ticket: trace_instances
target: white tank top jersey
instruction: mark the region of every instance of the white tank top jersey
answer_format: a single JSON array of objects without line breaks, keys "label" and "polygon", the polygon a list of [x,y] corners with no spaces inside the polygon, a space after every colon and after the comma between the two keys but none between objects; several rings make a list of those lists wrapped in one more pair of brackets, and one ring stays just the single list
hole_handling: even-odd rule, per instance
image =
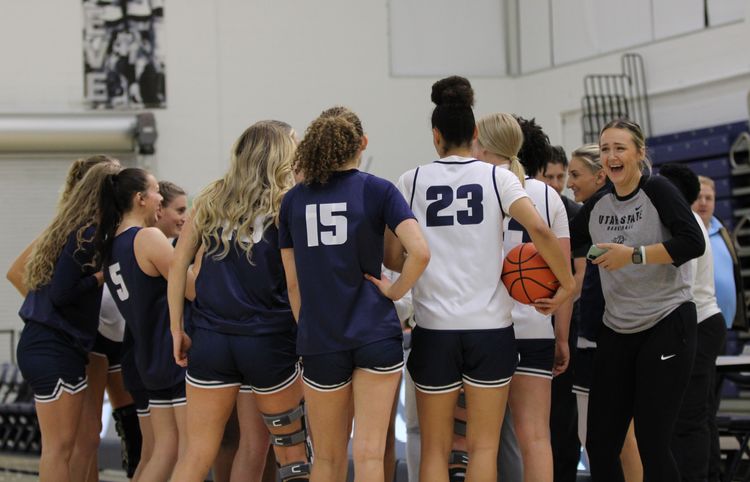
[{"label": "white tank top jersey", "polygon": [[124,337],[125,325],[125,321],[118,309],[106,282],[103,286],[100,313],[100,321],[98,330],[101,335],[110,340],[117,342],[122,342]]},{"label": "white tank top jersey", "polygon": [[[536,179],[526,178],[524,187],[540,215],[557,238],[570,238],[568,219],[565,207],[559,195],[545,183]],[[532,306],[513,301],[512,317],[516,339],[554,339],[554,331],[550,315],[542,315]],[[531,242],[530,237],[519,223],[511,218],[505,218],[504,223],[504,249],[506,253],[516,246],[524,242]]]},{"label": "white tank top jersey", "polygon": [[423,231],[431,251],[431,261],[413,289],[414,320],[419,327],[436,330],[474,330],[504,328],[511,325],[511,309],[514,303],[500,279],[503,258],[503,219],[511,205],[520,198],[528,197],[518,179],[509,171],[475,159],[451,156],[406,172],[399,179],[398,186],[410,205]]}]

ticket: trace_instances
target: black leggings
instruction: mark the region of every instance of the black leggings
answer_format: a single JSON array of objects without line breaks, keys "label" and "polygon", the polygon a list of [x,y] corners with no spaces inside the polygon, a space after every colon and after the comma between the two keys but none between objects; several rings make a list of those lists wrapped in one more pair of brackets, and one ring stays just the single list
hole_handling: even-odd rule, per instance
[{"label": "black leggings", "polygon": [[716,426],[716,411],[718,407],[715,384],[716,374],[716,359],[723,348],[726,336],[726,327],[723,315],[719,313],[698,324],[695,362],[676,425],[672,446],[674,457],[680,469],[683,482],[702,482],[708,479],[709,458],[712,442],[718,444],[718,432]]},{"label": "black leggings", "polygon": [[681,305],[647,331],[630,334],[620,334],[604,326],[601,331],[596,352],[588,415],[587,449],[590,460],[592,480],[596,482],[624,482],[619,456],[630,421],[634,419],[636,437],[644,470],[644,480],[650,482],[680,482],[680,475],[670,449],[674,427],[693,364],[696,346],[696,309],[692,301]]}]

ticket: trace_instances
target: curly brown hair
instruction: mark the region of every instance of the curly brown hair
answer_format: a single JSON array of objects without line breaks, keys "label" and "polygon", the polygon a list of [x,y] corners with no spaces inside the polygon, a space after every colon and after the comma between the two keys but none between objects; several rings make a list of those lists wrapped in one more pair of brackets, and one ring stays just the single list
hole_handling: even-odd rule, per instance
[{"label": "curly brown hair", "polygon": [[343,106],[335,106],[325,110],[321,113],[319,117],[341,117],[352,123],[360,136],[364,136],[364,130],[360,118],[351,110],[347,107]]},{"label": "curly brown hair", "polygon": [[338,115],[336,116],[323,116],[318,118],[307,128],[304,138],[300,143],[295,154],[294,169],[304,171],[304,184],[310,184],[317,183],[326,184],[332,172],[353,159],[361,147],[362,137],[353,123],[344,116]]}]

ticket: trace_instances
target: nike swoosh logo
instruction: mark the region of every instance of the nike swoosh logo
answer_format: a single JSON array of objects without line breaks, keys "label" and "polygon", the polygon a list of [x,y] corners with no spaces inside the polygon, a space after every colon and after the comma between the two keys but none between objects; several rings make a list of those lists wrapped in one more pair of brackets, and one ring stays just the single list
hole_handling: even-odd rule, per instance
[{"label": "nike swoosh logo", "polygon": [[666,355],[668,356],[662,355],[660,357],[662,361],[667,360],[676,356],[676,354],[671,354],[673,355]]}]

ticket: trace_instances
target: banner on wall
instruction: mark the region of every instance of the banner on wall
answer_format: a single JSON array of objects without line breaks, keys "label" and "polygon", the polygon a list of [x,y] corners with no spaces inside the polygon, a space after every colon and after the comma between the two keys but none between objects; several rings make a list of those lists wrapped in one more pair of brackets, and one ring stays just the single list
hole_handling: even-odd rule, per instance
[{"label": "banner on wall", "polygon": [[166,107],[165,76],[165,65],[162,46],[162,34],[164,17],[163,0],[83,0],[84,97],[90,107],[98,109],[161,108]]}]

